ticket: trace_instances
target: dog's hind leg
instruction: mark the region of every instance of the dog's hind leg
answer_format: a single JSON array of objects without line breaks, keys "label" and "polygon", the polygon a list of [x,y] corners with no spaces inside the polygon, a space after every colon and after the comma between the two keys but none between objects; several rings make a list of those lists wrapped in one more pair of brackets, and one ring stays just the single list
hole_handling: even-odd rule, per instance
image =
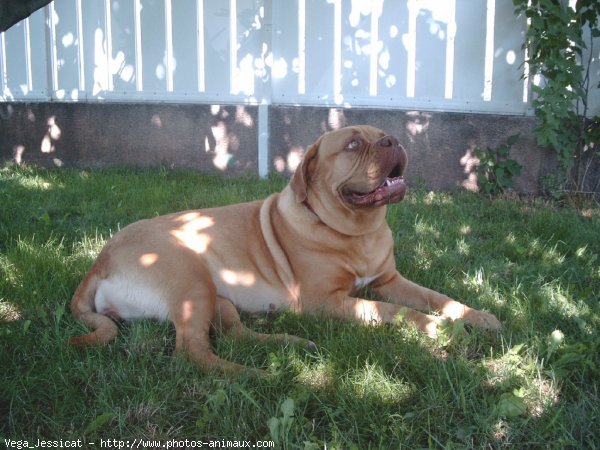
[{"label": "dog's hind leg", "polygon": [[175,326],[176,332],[176,342],[175,351],[184,353],[190,359],[196,363],[204,370],[231,373],[247,373],[257,375],[267,375],[266,372],[221,359],[212,350],[209,336],[212,320],[215,314],[215,297],[214,286],[198,286],[186,292],[176,304],[177,306],[170,311],[170,316]]},{"label": "dog's hind leg", "polygon": [[257,332],[248,328],[242,323],[238,312],[232,302],[225,298],[217,296],[217,300],[214,320],[213,325],[218,333],[231,335],[235,338],[249,338],[261,341],[267,341],[272,340],[278,342],[285,343],[302,344],[308,350],[312,351],[316,350],[316,345],[311,341],[297,336],[285,334],[267,334]]}]

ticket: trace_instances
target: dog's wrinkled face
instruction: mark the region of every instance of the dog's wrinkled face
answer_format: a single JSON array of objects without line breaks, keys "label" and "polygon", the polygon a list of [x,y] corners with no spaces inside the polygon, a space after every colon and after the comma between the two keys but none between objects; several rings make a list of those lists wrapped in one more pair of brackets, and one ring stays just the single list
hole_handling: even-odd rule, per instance
[{"label": "dog's wrinkled face", "polygon": [[368,126],[352,126],[324,135],[319,146],[319,158],[331,160],[331,169],[328,174],[323,174],[328,178],[327,183],[349,207],[356,208],[374,207],[399,202],[403,199],[406,192],[406,186],[403,176],[407,163],[406,153],[396,138],[374,127]]},{"label": "dog's wrinkled face", "polygon": [[406,152],[399,144],[397,139],[374,127],[363,125],[348,127],[326,133],[319,138],[308,150],[289,183],[296,202],[303,204],[318,217],[321,222],[341,233],[354,236],[362,235],[375,231],[385,223],[385,205],[401,201],[407,191],[403,176],[407,161]]}]

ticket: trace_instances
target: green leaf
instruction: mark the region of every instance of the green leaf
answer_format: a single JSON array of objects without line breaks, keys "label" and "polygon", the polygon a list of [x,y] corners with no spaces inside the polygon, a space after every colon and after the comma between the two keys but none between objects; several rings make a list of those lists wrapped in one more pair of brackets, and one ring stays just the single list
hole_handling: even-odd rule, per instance
[{"label": "green leaf", "polygon": [[510,176],[511,177],[520,175],[522,167],[517,161],[513,160],[508,160],[505,167]]},{"label": "green leaf", "polygon": [[280,441],[280,422],[279,418],[271,417],[267,422],[271,438],[277,443],[281,442]]},{"label": "green leaf", "polygon": [[213,406],[217,408],[219,408],[223,406],[226,402],[227,398],[227,394],[224,389],[220,388],[210,395],[207,401]]},{"label": "green leaf", "polygon": [[505,393],[501,395],[498,405],[498,412],[501,417],[516,417],[525,413],[527,409],[527,407],[523,399],[517,396],[512,393]]},{"label": "green leaf", "polygon": [[293,399],[289,398],[288,398],[282,403],[281,408],[281,410],[283,414],[284,419],[287,418],[292,417],[294,413],[295,403]]}]

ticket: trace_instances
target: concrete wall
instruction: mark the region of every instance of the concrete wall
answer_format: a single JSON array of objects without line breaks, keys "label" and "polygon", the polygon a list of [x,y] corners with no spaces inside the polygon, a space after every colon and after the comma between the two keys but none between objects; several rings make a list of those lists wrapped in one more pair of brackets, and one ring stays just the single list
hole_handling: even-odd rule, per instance
[{"label": "concrete wall", "polygon": [[399,138],[409,154],[407,182],[437,190],[449,190],[461,187],[477,189],[475,170],[477,161],[473,154],[475,147],[498,146],[510,135],[520,133],[521,137],[512,150],[511,156],[523,165],[523,174],[514,181],[518,192],[539,193],[538,177],[554,168],[552,155],[537,146],[533,132],[535,119],[531,117],[353,108],[349,109],[299,106],[268,106],[268,124],[259,124],[259,106],[233,105],[173,104],[139,103],[135,104],[65,103],[0,103],[0,160],[64,167],[155,166],[224,172],[229,174],[258,173],[259,147],[259,125],[269,133],[268,148],[259,150],[268,154],[269,171],[291,174],[308,146],[313,143],[322,132],[348,125],[364,123],[379,127]]},{"label": "concrete wall", "polygon": [[0,104],[0,160],[13,159],[18,162],[29,162],[43,165],[101,167],[120,165],[145,166],[155,166],[162,165],[175,168],[212,169],[233,173],[257,172],[257,135],[256,126],[257,107],[196,105],[137,104],[48,103],[10,103]]}]

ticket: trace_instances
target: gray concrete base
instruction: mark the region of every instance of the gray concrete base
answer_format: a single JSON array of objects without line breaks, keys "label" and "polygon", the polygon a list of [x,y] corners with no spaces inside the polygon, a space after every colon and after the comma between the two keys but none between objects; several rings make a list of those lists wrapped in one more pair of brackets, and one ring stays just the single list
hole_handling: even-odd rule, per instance
[{"label": "gray concrete base", "polygon": [[[258,173],[259,153],[264,153],[268,160],[269,171],[289,175],[295,169],[305,150],[322,132],[348,125],[365,123],[379,127],[398,137],[410,156],[406,181],[435,190],[449,190],[457,188],[477,189],[475,169],[478,162],[473,153],[476,147],[497,147],[509,136],[520,132],[520,138],[510,155],[523,165],[522,175],[515,179],[515,191],[526,193],[539,193],[539,176],[555,168],[553,155],[537,146],[533,132],[536,120],[531,117],[353,108],[349,109],[273,105],[268,107],[268,124],[259,124],[258,107],[245,105],[163,104],[153,103],[122,104],[80,103],[1,103],[0,108],[0,160],[64,167],[155,166],[224,172],[229,174]],[[268,148],[259,149],[259,127],[268,131]]]}]

